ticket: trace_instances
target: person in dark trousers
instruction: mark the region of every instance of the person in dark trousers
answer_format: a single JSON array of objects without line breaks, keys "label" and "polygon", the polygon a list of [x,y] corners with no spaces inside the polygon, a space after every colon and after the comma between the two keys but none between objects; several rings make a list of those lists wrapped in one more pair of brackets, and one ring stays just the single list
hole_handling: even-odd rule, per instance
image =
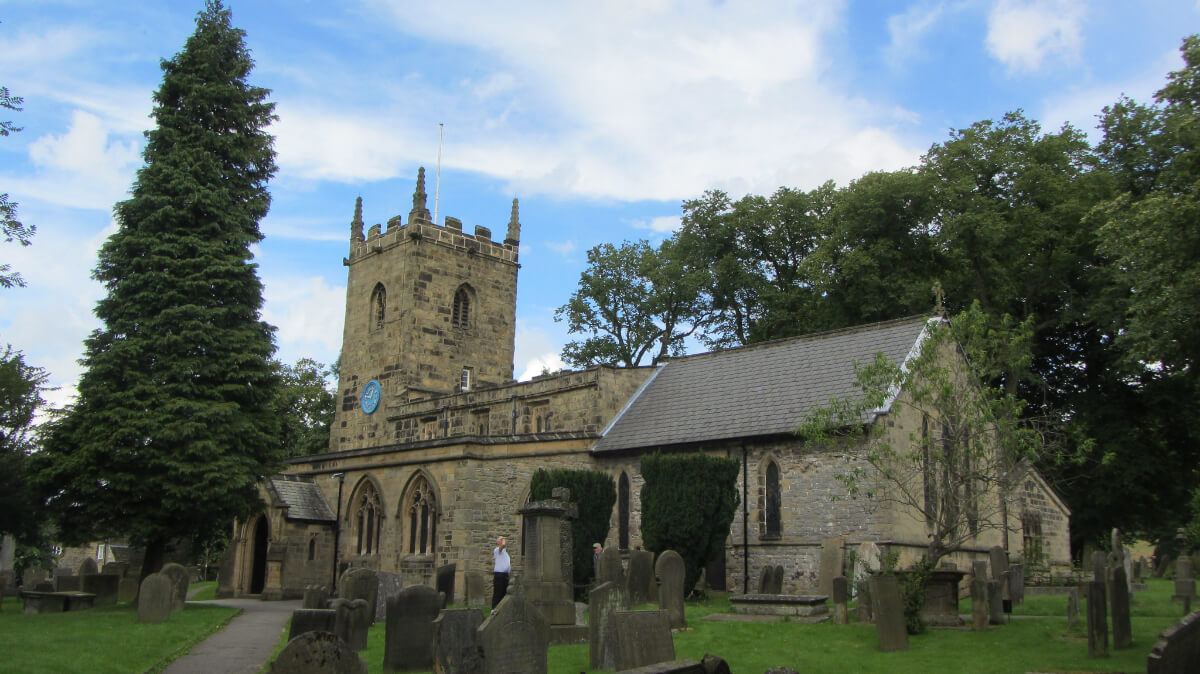
[{"label": "person in dark trousers", "polygon": [[492,605],[493,611],[506,594],[511,570],[511,561],[506,549],[506,540],[504,536],[500,536],[497,540],[497,547],[493,550],[494,566],[494,579]]}]

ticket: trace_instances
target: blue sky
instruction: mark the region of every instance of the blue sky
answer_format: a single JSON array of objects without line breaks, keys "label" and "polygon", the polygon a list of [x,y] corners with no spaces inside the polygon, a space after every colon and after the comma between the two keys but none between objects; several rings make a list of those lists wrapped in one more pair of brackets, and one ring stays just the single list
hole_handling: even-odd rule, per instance
[{"label": "blue sky", "polygon": [[[574,289],[591,245],[628,239],[660,239],[678,225],[681,202],[716,187],[737,196],[789,186],[808,190],[831,178],[842,185],[868,171],[908,167],[951,130],[1019,108],[1051,130],[1067,122],[1093,132],[1097,113],[1122,93],[1149,102],[1169,70],[1180,68],[1178,46],[1186,33],[1200,31],[1200,1],[1087,2],[1076,0],[701,2],[459,2],[226,0],[256,62],[252,83],[272,89],[279,171],[270,186],[274,201],[255,254],[265,286],[265,319],[277,326],[278,357],[291,363],[304,356],[330,363],[340,348],[349,230],[355,197],[362,196],[368,226],[409,211],[417,166],[427,167],[432,195],[440,123],[446,124],[438,212],[504,234],[512,197],[521,199],[522,242],[515,371],[520,377],[558,366],[556,355],[569,337],[552,315]],[[50,372],[55,405],[68,401],[79,373],[82,339],[99,324],[91,312],[102,291],[90,278],[97,249],[113,230],[112,204],[126,197],[135,174],[162,59],[174,55],[192,31],[200,1],[0,0],[0,83],[26,99],[23,112],[0,115],[25,129],[0,141],[0,190],[19,203],[19,219],[39,229],[30,248],[1,245],[0,257],[25,276],[28,288],[0,291],[0,343],[10,343]]]}]

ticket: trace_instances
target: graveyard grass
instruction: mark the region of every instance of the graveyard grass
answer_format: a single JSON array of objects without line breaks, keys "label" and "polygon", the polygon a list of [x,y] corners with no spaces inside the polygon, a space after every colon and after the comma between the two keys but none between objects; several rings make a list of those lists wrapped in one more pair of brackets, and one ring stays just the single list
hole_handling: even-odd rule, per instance
[{"label": "graveyard grass", "polygon": [[217,606],[189,605],[184,611],[173,614],[168,622],[157,624],[138,624],[135,609],[128,603],[84,611],[55,614],[23,615],[21,599],[5,598],[0,615],[0,648],[5,654],[0,663],[0,672],[123,673],[157,671],[227,623],[238,613],[238,609]]}]

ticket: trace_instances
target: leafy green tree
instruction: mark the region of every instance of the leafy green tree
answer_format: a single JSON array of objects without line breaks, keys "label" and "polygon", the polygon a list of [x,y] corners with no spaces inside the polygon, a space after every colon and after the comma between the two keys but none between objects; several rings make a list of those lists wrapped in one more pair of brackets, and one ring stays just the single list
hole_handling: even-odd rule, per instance
[{"label": "leafy green tree", "polygon": [[674,242],[666,241],[656,250],[645,240],[618,245],[601,244],[588,251],[588,267],[581,275],[579,287],[555,314],[556,321],[566,321],[570,333],[589,335],[584,340],[567,343],[562,352],[563,360],[579,368],[599,364],[637,367],[648,356],[652,365],[666,357],[683,353],[685,339],[702,327],[706,318],[700,298],[700,283],[705,273],[683,255],[674,254]]},{"label": "leafy green tree", "polygon": [[[8,193],[0,193],[0,230],[6,243],[16,241],[23,246],[30,245],[32,237],[36,230],[34,226],[27,226],[17,220],[17,204],[10,201]],[[10,264],[0,264],[0,287],[7,288],[26,285],[19,273],[11,271]],[[23,100],[20,96],[12,96],[6,87],[0,86],[0,108],[21,112]],[[11,133],[19,132],[21,128],[16,126],[10,121],[0,120],[0,136],[7,136]]]},{"label": "leafy green tree", "polygon": [[115,205],[118,229],[102,247],[94,274],[108,292],[95,309],[103,325],[86,340],[77,401],[53,427],[37,459],[39,478],[67,543],[102,535],[124,535],[147,549],[142,576],[161,568],[166,543],[173,538],[201,538],[262,506],[255,485],[282,463],[275,407],[279,379],[271,364],[273,328],[261,320],[262,289],[249,247],[262,239],[258,224],[270,206],[266,183],[276,169],[271,137],[265,129],[274,118],[267,91],[246,82],[253,65],[241,30],[232,27],[229,13],[218,0],[210,0],[198,15],[196,29],[179,54],[162,62],[163,82],[154,96],[156,128],[149,132],[131,198]]},{"label": "leafy green tree", "polygon": [[616,490],[613,478],[606,473],[590,470],[560,469],[538,469],[532,476],[530,486],[530,499],[536,501],[552,498],[553,488],[564,487],[570,490],[571,500],[578,508],[578,516],[571,524],[573,540],[573,581],[578,593],[584,591],[595,578],[592,544],[607,540],[613,506],[616,500]]},{"label": "leafy green tree", "polygon": [[657,554],[671,549],[680,554],[685,564],[685,593],[694,588],[704,567],[709,561],[722,554],[732,521],[740,500],[737,489],[737,479],[740,468],[737,459],[701,454],[664,454],[656,452],[640,459],[640,471],[645,481],[641,491],[641,533],[646,548]]},{"label": "leafy green tree", "polygon": [[25,363],[23,355],[7,345],[0,355],[0,534],[12,534],[20,540],[37,535],[38,527],[36,495],[30,490],[27,472],[28,458],[35,446],[31,428],[35,415],[44,402],[41,396],[48,376],[43,369]]},{"label": "leafy green tree", "polygon": [[276,404],[281,426],[278,441],[287,456],[306,456],[329,451],[330,426],[334,417],[335,395],[328,388],[326,379],[331,373],[323,364],[304,357],[294,365],[275,362],[275,366],[280,379],[279,395]]}]

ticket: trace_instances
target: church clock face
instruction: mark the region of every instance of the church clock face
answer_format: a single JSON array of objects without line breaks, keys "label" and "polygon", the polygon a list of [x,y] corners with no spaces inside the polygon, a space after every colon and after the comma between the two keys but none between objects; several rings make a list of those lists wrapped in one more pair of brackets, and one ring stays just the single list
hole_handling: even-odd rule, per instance
[{"label": "church clock face", "polygon": [[381,387],[377,380],[371,380],[364,387],[361,397],[361,407],[366,414],[371,414],[378,408],[381,398]]}]

